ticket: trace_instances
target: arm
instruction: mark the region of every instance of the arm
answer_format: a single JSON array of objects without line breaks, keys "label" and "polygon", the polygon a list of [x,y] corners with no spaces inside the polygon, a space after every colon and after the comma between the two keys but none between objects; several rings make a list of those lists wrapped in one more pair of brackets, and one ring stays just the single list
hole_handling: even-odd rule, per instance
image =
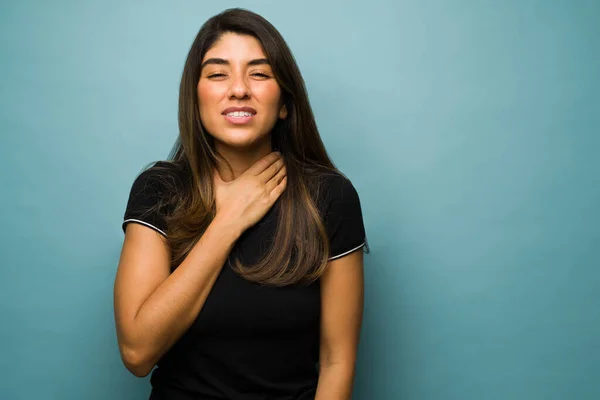
[{"label": "arm", "polygon": [[235,242],[241,233],[237,228],[216,218],[183,262],[174,272],[170,274],[170,253],[165,239],[153,230],[143,225],[131,224],[127,226],[124,243],[115,282],[114,293],[115,318],[120,352],[125,365],[135,375],[141,377],[148,374],[160,358],[186,331],[197,317],[213,285]]},{"label": "arm", "polygon": [[324,274],[321,278],[321,293],[322,299],[320,349],[320,373],[315,400],[347,400],[351,399],[357,351],[362,320],[364,291],[363,286],[363,253],[360,249],[338,259],[329,262]]},{"label": "arm", "polygon": [[146,376],[158,361],[188,329],[198,316],[234,244],[242,233],[261,219],[284,191],[287,180],[283,159],[277,153],[271,153],[256,163],[236,179],[224,183],[215,170],[215,188],[216,216],[202,236],[174,272],[170,271],[170,251],[166,240],[155,231],[142,225],[130,223],[126,227],[125,238],[114,285],[114,309],[118,343],[124,364],[136,376]]}]

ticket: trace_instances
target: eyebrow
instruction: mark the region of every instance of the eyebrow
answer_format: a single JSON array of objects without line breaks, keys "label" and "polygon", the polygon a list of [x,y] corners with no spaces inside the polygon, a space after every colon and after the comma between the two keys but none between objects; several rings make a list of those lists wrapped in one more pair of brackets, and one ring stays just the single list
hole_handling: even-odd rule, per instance
[{"label": "eyebrow", "polygon": [[[204,61],[201,66],[201,69],[210,64],[217,65],[230,65],[230,62],[228,60],[220,58],[211,58]],[[270,65],[270,63],[267,59],[263,58],[259,59],[255,59],[251,60],[248,62],[248,66],[266,65]]]}]

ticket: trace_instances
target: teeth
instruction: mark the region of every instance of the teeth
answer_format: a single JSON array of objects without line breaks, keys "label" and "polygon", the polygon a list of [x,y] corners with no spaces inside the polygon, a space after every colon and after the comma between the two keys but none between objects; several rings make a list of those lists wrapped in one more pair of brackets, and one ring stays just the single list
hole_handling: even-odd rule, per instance
[{"label": "teeth", "polygon": [[233,112],[227,113],[227,116],[234,117],[249,117],[253,115],[252,113],[248,112],[243,112],[235,111],[237,112]]}]

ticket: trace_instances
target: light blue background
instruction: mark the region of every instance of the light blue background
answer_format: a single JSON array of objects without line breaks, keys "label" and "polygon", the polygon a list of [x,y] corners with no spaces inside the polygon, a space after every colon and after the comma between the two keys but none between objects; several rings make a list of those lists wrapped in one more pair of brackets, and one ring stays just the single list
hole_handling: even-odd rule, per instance
[{"label": "light blue background", "polygon": [[4,1],[0,7],[0,236],[0,399],[146,399],[150,383],[129,374],[119,360],[113,321],[112,286],[122,239],[120,224],[130,185],[144,164],[166,157],[177,134],[176,111],[178,85],[185,56],[201,23],[226,7],[240,5],[261,13],[277,26],[292,47],[306,81],[322,135],[335,162],[352,180],[360,193],[372,253],[366,257],[366,309],[354,399],[459,400],[600,399],[600,160],[600,3],[596,1],[306,1],[174,2],[112,1]]}]

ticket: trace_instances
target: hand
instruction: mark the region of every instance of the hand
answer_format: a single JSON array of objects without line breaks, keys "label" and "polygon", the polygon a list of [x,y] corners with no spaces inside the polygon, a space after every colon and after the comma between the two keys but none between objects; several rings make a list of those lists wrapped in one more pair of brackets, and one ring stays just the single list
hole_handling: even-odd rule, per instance
[{"label": "hand", "polygon": [[282,156],[274,151],[257,162],[235,180],[228,182],[222,180],[219,172],[215,168],[214,177],[216,204],[216,216],[221,219],[238,225],[242,232],[257,223],[268,211],[283,192],[287,183],[286,169]]}]

